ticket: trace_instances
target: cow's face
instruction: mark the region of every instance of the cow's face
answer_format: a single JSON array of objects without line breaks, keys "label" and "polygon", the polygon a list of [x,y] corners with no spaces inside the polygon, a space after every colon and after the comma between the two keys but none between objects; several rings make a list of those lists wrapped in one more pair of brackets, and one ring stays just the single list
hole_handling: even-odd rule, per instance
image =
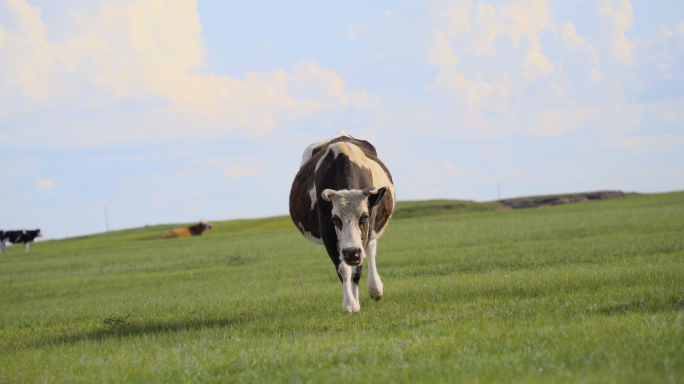
[{"label": "cow's face", "polygon": [[377,189],[373,186],[362,190],[342,190],[336,191],[329,189],[322,191],[322,199],[332,202],[331,220],[335,227],[340,260],[351,266],[357,266],[362,264],[365,257],[365,248],[368,243],[371,223],[370,219],[372,207],[378,204],[385,192],[386,188]]},{"label": "cow's face", "polygon": [[39,228],[37,235],[37,237],[42,237],[44,236],[41,230]]},{"label": "cow's face", "polygon": [[213,224],[211,223],[209,223],[202,219],[203,220],[200,220],[199,226],[201,227],[202,231],[203,232],[207,230],[209,230],[213,228]]}]

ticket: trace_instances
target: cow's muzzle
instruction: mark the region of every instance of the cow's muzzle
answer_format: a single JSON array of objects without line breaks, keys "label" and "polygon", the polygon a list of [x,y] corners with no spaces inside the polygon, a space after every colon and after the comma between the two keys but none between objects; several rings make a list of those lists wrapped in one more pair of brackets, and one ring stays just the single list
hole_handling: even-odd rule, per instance
[{"label": "cow's muzzle", "polygon": [[352,248],[343,248],[342,252],[345,263],[351,266],[357,266],[362,264],[361,252],[361,248],[350,247]]}]

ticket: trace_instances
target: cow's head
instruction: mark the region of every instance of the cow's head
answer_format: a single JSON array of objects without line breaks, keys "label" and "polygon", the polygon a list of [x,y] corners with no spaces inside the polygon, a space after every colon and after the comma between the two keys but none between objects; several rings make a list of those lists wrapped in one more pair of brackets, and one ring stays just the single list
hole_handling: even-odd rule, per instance
[{"label": "cow's head", "polygon": [[44,236],[41,230],[39,229],[38,228],[36,237],[42,237]]},{"label": "cow's head", "polygon": [[200,228],[201,227],[203,233],[205,231],[213,228],[213,224],[211,223],[206,222],[204,219],[201,219],[199,223]]},{"label": "cow's head", "polygon": [[365,249],[369,240],[371,225],[372,208],[380,202],[387,190],[385,187],[378,189],[374,187],[369,187],[362,190],[342,190],[336,191],[326,188],[321,195],[323,199],[332,203],[332,219],[337,236],[340,260],[351,266],[361,265],[366,256]]}]

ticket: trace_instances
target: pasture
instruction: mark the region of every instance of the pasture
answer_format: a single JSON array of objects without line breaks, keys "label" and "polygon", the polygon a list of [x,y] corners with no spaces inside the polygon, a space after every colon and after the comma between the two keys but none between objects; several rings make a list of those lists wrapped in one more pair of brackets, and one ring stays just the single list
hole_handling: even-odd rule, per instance
[{"label": "pasture", "polygon": [[0,383],[19,382],[440,382],[684,382],[684,192],[653,195],[630,195],[626,198],[515,211],[496,210],[496,203],[485,208],[473,203],[448,210],[431,209],[430,203],[405,203],[378,243],[378,268],[385,285],[384,299],[375,303],[365,290],[366,272],[361,285],[361,313],[350,315],[341,311],[342,289],[325,249],[308,243],[286,217],[219,222],[201,237],[163,240],[162,235],[176,226],[157,226],[34,244],[28,254],[15,245],[0,257]]}]

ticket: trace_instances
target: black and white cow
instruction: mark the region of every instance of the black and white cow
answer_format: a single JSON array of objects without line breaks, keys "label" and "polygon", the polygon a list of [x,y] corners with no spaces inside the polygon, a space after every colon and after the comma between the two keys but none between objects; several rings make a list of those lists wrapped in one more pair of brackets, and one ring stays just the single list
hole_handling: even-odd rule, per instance
[{"label": "black and white cow", "polygon": [[19,243],[24,243],[24,248],[25,252],[28,252],[30,244],[34,241],[36,237],[42,237],[43,235],[42,231],[39,229],[35,230],[28,230],[6,231],[0,231],[0,253],[5,253],[6,242],[8,241],[14,244]]},{"label": "black and white cow", "polygon": [[394,210],[395,192],[390,172],[377,156],[376,150],[369,142],[355,139],[341,130],[331,138],[311,145],[304,152],[300,169],[294,180],[290,196],[290,214],[294,223],[308,240],[315,244],[324,244],[327,252],[335,266],[343,287],[344,298],[342,309],[349,312],[360,311],[358,285],[362,275],[362,263],[368,258],[369,274],[367,288],[371,297],[378,301],[383,295],[383,284],[377,271],[376,264],[377,239],[381,236]]}]

